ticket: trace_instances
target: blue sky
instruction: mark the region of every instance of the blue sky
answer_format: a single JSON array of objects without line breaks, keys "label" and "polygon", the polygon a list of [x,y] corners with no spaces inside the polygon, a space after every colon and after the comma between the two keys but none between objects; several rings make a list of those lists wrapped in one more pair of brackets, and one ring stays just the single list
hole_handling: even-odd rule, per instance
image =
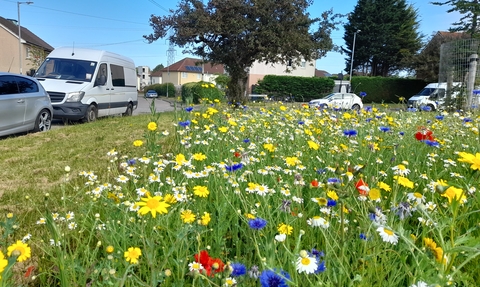
[{"label": "blue sky", "polygon": [[[137,66],[148,66],[153,69],[158,64],[167,65],[167,55],[168,43],[164,38],[150,44],[144,41],[142,36],[153,32],[148,22],[151,14],[160,15],[165,15],[169,9],[175,9],[178,1],[152,0],[119,0],[115,1],[107,0],[84,0],[80,1],[64,0],[31,0],[35,3],[30,5],[20,4],[21,20],[21,25],[27,28],[55,48],[66,46],[85,47],[112,51],[132,58]],[[453,22],[459,19],[458,15],[446,13],[448,6],[432,6],[429,0],[406,0],[418,10],[420,23],[420,32],[426,35],[430,35],[434,32],[447,30]],[[345,14],[353,11],[358,0],[327,1],[323,0],[316,0],[309,10],[311,16],[316,16],[331,8],[337,13]],[[341,72],[345,67],[345,55],[333,52],[329,52],[325,57],[317,61],[317,69],[325,70],[333,74]],[[17,1],[5,0],[0,0],[0,16],[12,19],[18,19]],[[338,45],[345,45],[343,38],[343,28],[339,26],[340,30],[332,32],[332,40]],[[175,47],[175,62],[190,55],[184,55],[181,48]]]}]

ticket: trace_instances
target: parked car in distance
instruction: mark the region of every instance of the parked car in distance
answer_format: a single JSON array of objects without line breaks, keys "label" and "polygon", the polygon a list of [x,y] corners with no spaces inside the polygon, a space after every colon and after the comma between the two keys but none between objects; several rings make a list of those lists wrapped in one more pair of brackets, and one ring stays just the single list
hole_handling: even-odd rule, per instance
[{"label": "parked car in distance", "polygon": [[346,109],[358,110],[363,108],[362,98],[353,93],[332,93],[323,98],[311,100],[309,103],[309,108],[320,108],[325,109],[329,108]]},{"label": "parked car in distance", "polygon": [[18,74],[0,72],[0,136],[10,135],[17,133],[32,131],[36,132],[49,130],[51,126],[53,111],[49,95],[38,81],[34,78]]},{"label": "parked car in distance", "polygon": [[157,98],[158,96],[157,92],[154,90],[148,90],[145,95],[146,98]]}]

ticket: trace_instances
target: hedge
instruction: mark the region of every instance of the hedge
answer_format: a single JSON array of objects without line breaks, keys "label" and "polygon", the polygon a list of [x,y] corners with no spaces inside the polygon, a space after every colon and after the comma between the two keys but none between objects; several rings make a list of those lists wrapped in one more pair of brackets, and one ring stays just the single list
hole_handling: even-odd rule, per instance
[{"label": "hedge", "polygon": [[357,76],[359,77],[352,77],[352,91],[358,95],[360,92],[364,92],[368,95],[362,99],[364,103],[399,103],[402,96],[406,100],[415,95],[425,87],[428,83],[422,80],[413,79],[397,78],[375,77]]},{"label": "hedge", "polygon": [[205,82],[195,82],[193,83],[189,83],[182,85],[181,91],[182,95],[182,101],[187,104],[198,104],[203,100],[212,101],[212,102],[216,100],[221,101],[225,101],[225,96],[223,92],[216,87],[213,83]]},{"label": "hedge", "polygon": [[175,97],[176,95],[176,91],[175,87],[173,83],[164,83],[162,84],[155,84],[147,86],[146,86],[143,91],[145,95],[148,90],[155,90],[159,96],[167,96],[167,88],[168,90],[168,97]]}]

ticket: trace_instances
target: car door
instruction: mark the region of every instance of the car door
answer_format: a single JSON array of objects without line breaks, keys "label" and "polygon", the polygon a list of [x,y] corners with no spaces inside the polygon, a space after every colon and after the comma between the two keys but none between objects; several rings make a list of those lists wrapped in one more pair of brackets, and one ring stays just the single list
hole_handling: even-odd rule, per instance
[{"label": "car door", "polygon": [[6,134],[11,133],[7,131],[15,132],[22,127],[24,123],[25,115],[26,100],[23,94],[20,94],[18,84],[19,77],[12,75],[1,75],[0,78],[0,134]]},{"label": "car door", "polygon": [[45,95],[41,93],[37,83],[31,80],[26,78],[18,77],[17,83],[19,90],[19,95],[23,98],[25,102],[24,125],[32,125],[36,120],[38,113],[38,102],[39,100],[43,101]]}]

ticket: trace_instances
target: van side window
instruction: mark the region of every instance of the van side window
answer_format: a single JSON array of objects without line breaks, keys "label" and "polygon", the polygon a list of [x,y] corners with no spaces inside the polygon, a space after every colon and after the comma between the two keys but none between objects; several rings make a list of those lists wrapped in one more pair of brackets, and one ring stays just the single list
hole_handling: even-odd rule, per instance
[{"label": "van side window", "polygon": [[110,64],[111,71],[112,75],[112,82],[113,86],[125,87],[125,79],[124,68],[121,66]]},{"label": "van side window", "polygon": [[102,86],[106,84],[108,78],[107,69],[107,65],[106,63],[102,63],[99,67],[99,69],[96,80],[95,81],[95,86]]},{"label": "van side window", "polygon": [[445,95],[445,89],[438,89],[438,96],[439,98],[443,98]]}]

